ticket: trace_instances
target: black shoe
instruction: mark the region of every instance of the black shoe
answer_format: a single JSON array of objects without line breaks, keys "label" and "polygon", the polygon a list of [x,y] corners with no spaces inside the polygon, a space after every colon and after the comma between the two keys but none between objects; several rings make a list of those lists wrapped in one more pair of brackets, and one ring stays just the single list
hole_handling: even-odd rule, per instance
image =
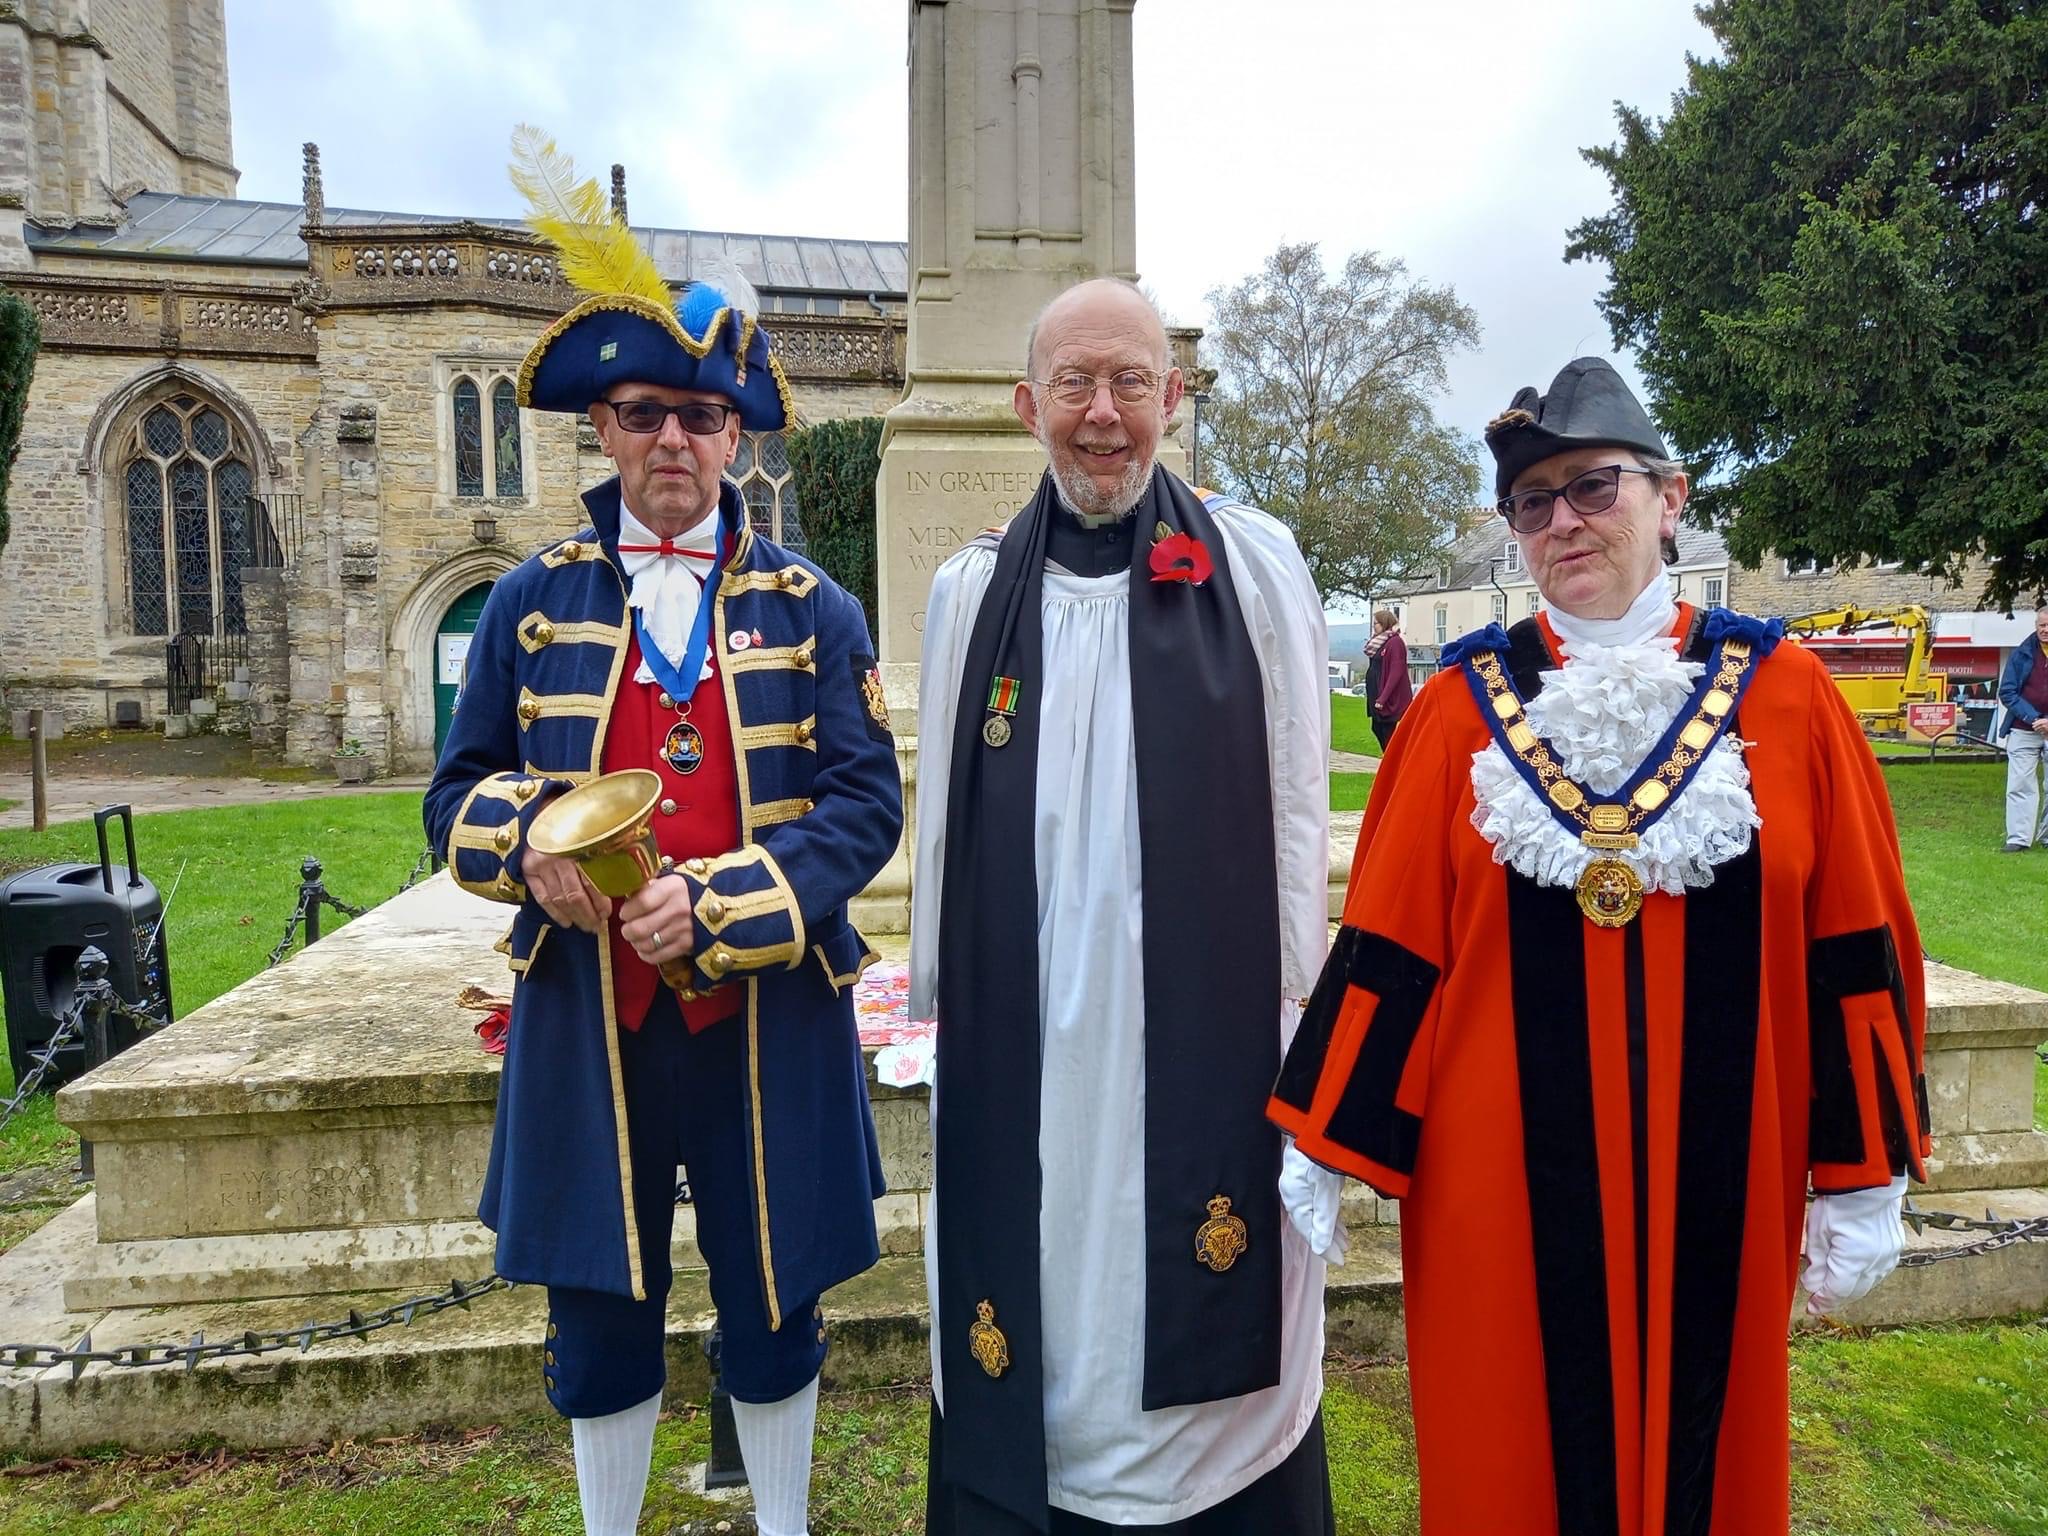
[{"label": "black shoe", "polygon": [[2006,842],[2002,846],[2002,851],[2008,853],[2024,853],[2028,851],[2028,845],[2023,843]]}]

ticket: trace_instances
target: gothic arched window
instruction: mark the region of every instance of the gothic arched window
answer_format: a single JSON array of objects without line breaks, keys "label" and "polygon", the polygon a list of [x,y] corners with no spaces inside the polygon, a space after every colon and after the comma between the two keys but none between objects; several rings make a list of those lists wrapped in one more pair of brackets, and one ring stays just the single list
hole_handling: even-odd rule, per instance
[{"label": "gothic arched window", "polygon": [[754,433],[742,432],[736,456],[727,473],[739,487],[754,531],[800,553],[804,547],[804,538],[798,518],[796,494],[783,432]]},{"label": "gothic arched window", "polygon": [[500,379],[492,388],[494,457],[496,494],[501,498],[520,495],[523,489],[519,414],[513,382],[508,379]]},{"label": "gothic arched window", "polygon": [[243,633],[247,629],[240,573],[248,557],[248,516],[253,480],[247,450],[224,413],[194,396],[180,393],[150,408],[134,428],[122,473],[131,622],[136,635]]},{"label": "gothic arched window", "polygon": [[456,495],[480,497],[484,494],[483,433],[480,390],[472,379],[462,378],[457,381],[453,390]]}]

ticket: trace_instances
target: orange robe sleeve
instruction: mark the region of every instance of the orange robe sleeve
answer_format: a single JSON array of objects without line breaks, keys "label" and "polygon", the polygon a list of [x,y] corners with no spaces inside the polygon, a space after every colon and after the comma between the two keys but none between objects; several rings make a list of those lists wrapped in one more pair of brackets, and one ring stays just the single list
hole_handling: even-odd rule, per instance
[{"label": "orange robe sleeve", "polygon": [[1449,956],[1453,874],[1449,842],[1470,762],[1454,762],[1446,730],[1446,706],[1467,705],[1460,676],[1446,673],[1430,681],[1403,720],[1375,778],[1356,850],[1341,925],[1278,1078],[1267,1112],[1309,1158],[1397,1198],[1407,1194],[1415,1163]]},{"label": "orange robe sleeve", "polygon": [[1924,1160],[1931,1150],[1924,1071],[1925,999],[1923,955],[1906,888],[1897,832],[1882,773],[1850,708],[1822,669],[1813,668],[1815,865],[1808,891],[1808,1015],[1811,1067],[1809,1166],[1815,1193],[1835,1193],[1880,1185],[1905,1172],[1925,1180]]}]

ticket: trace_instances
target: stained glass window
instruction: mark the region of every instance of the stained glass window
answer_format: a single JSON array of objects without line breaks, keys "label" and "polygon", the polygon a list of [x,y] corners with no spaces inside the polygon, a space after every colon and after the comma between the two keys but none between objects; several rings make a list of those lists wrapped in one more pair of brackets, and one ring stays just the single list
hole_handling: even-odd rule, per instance
[{"label": "stained glass window", "polygon": [[242,568],[250,562],[248,513],[251,476],[248,467],[232,459],[220,465],[215,472],[216,503],[219,519],[221,556],[221,609],[225,633],[246,632],[246,615],[242,585]]},{"label": "stained glass window", "polygon": [[741,433],[734,463],[727,470],[728,477],[738,484],[750,512],[750,519],[757,532],[795,550],[803,547],[802,534],[796,518],[796,504],[786,441],[782,433]]},{"label": "stained glass window", "polygon": [[514,387],[510,379],[500,379],[492,389],[495,460],[495,494],[502,499],[523,495],[522,459],[519,415]]},{"label": "stained glass window", "polygon": [[210,460],[219,458],[227,449],[229,438],[227,423],[220,413],[209,409],[200,413],[192,422],[191,437],[194,447],[202,457]]},{"label": "stained glass window", "polygon": [[130,463],[126,473],[126,503],[129,573],[134,632],[140,635],[161,635],[167,633],[166,614],[162,471],[153,463],[139,459]]},{"label": "stained glass window", "polygon": [[483,429],[480,391],[474,381],[464,378],[457,381],[453,391],[453,415],[455,450],[456,492],[458,496],[485,496],[483,461]]},{"label": "stained glass window", "polygon": [[185,445],[184,427],[180,418],[168,408],[160,407],[148,414],[143,427],[143,440],[149,451],[164,459],[178,454]]},{"label": "stained glass window", "polygon": [[248,558],[248,506],[254,478],[226,413],[184,393],[150,409],[130,440],[132,456],[124,471],[128,581],[133,631],[138,635],[240,633],[247,629],[241,571]]},{"label": "stained glass window", "polygon": [[211,516],[208,504],[208,476],[204,467],[192,459],[181,459],[171,469],[171,485],[178,628],[186,632],[212,632],[214,605]]}]

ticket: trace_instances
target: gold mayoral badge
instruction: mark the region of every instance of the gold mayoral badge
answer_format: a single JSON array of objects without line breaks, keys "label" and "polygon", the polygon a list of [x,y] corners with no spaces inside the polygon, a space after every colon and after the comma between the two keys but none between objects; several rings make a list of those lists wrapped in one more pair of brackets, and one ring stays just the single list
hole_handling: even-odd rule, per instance
[{"label": "gold mayoral badge", "polygon": [[1635,866],[1620,856],[1639,847],[1641,832],[1669,806],[1710,752],[1729,723],[1756,656],[1749,642],[1729,637],[1719,645],[1715,665],[1680,714],[1687,717],[1655,770],[1641,774],[1624,800],[1596,800],[1564,770],[1529,721],[1523,703],[1496,652],[1479,650],[1464,660],[1485,698],[1489,725],[1502,749],[1518,760],[1528,781],[1547,799],[1554,814],[1595,854],[1574,886],[1581,913],[1597,926],[1616,929],[1630,924],[1642,909],[1646,888]]},{"label": "gold mayoral badge", "polygon": [[1015,677],[997,676],[992,680],[987,705],[989,716],[984,725],[982,734],[987,745],[992,748],[1002,748],[1010,742],[1013,736],[1011,718],[1016,713],[1021,695],[1021,681]]},{"label": "gold mayoral badge", "polygon": [[1011,1360],[1007,1338],[994,1321],[995,1312],[991,1301],[984,1299],[977,1303],[977,1319],[968,1327],[969,1351],[990,1378],[1000,1378],[1010,1366]]},{"label": "gold mayoral badge", "polygon": [[1219,1194],[1208,1201],[1209,1219],[1202,1223],[1196,1235],[1195,1252],[1198,1260],[1214,1272],[1222,1273],[1231,1268],[1248,1247],[1247,1227],[1242,1219],[1230,1213],[1232,1200]]}]

